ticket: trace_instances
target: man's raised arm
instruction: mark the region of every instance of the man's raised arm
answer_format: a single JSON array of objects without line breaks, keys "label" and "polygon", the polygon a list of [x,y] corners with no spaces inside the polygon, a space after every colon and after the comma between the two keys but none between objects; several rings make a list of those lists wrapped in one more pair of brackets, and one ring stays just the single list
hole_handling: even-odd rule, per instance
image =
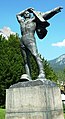
[{"label": "man's raised arm", "polygon": [[21,17],[23,17],[23,16],[25,12],[25,11],[29,11],[30,8],[26,9],[16,14],[16,17],[19,23],[22,19]]},{"label": "man's raised arm", "polygon": [[54,8],[54,9],[44,13],[42,13],[43,18],[46,20],[50,19],[51,18],[56,14],[62,11],[60,10],[64,8],[62,7],[56,7],[58,8]]}]

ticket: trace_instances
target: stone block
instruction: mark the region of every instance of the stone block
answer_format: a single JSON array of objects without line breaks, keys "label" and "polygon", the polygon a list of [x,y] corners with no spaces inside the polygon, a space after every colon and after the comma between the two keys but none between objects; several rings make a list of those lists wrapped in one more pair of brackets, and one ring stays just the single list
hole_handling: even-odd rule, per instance
[{"label": "stone block", "polygon": [[24,82],[20,82],[11,86],[10,88],[6,90],[6,119],[64,119],[63,115],[63,111],[62,104],[61,95],[59,87],[55,86],[57,85],[52,85],[52,83],[44,82],[43,82],[39,80],[35,81],[30,81]]}]

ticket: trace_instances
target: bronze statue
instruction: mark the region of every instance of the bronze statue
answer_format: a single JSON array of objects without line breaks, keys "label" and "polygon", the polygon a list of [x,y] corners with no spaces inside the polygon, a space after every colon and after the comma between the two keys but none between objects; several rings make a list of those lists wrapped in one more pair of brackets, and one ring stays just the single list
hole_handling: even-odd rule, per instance
[{"label": "bronze statue", "polygon": [[31,72],[30,68],[29,53],[30,53],[32,54],[38,65],[39,72],[38,79],[41,78],[43,78],[43,80],[45,79],[45,75],[43,66],[42,61],[38,54],[38,50],[37,49],[35,35],[34,37],[35,32],[35,30],[37,34],[40,39],[43,39],[46,35],[47,33],[47,29],[46,29],[50,24],[46,21],[51,18],[56,14],[60,12],[61,12],[62,7],[58,7],[50,11],[44,13],[37,11],[36,12],[33,8],[29,8],[21,12],[16,15],[18,21],[20,25],[21,33],[22,37],[21,38],[21,50],[23,55],[25,67],[26,73],[28,76],[30,80],[31,78]]}]

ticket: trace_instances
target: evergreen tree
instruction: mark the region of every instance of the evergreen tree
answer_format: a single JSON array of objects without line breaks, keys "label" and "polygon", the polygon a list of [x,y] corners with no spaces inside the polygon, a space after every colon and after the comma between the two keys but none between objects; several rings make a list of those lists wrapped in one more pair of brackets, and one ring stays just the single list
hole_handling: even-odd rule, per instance
[{"label": "evergreen tree", "polygon": [[44,68],[46,79],[48,79],[52,81],[57,82],[58,78],[53,69],[52,70],[52,66],[51,68],[50,65],[46,59],[45,61],[43,57],[43,62]]},{"label": "evergreen tree", "polygon": [[5,98],[5,89],[9,88],[10,86],[11,85],[19,81],[20,80],[20,76],[24,73],[24,69],[23,65],[24,67],[23,60],[23,59],[21,55],[20,48],[20,42],[18,37],[13,35],[11,35],[8,40],[7,40],[1,37],[3,36],[0,36],[0,105],[3,105],[5,101],[4,102]]}]

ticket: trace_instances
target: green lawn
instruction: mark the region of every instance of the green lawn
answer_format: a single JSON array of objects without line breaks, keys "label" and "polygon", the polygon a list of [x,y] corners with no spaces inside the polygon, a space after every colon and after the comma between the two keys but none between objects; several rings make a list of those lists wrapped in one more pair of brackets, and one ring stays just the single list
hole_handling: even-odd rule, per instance
[{"label": "green lawn", "polygon": [[65,112],[64,114],[64,119],[65,119]]},{"label": "green lawn", "polygon": [[5,119],[5,109],[0,109],[0,119]]}]

